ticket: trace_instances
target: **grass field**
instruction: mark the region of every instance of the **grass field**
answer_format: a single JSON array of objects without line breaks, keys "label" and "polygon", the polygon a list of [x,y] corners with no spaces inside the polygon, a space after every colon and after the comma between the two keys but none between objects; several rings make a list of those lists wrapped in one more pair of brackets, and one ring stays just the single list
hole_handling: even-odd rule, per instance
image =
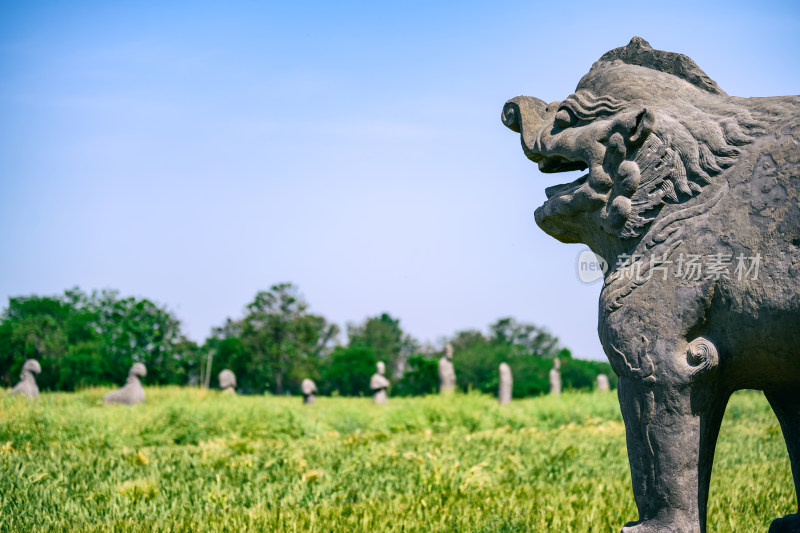
[{"label": "grass field", "polygon": [[[440,397],[391,399],[386,406],[373,406],[369,399],[319,398],[316,405],[304,407],[298,397],[235,397],[195,389],[147,388],[147,405],[132,407],[102,406],[103,389],[44,394],[37,403],[0,392],[0,531],[179,531],[384,532],[618,531],[623,523],[636,517],[628,471],[623,428],[615,394],[568,393],[559,398],[534,398],[499,407],[493,398],[475,394]],[[761,393],[743,392],[735,394],[726,415],[717,451],[709,508],[709,532],[766,532],[771,519],[796,509],[789,463],[778,424]]]}]

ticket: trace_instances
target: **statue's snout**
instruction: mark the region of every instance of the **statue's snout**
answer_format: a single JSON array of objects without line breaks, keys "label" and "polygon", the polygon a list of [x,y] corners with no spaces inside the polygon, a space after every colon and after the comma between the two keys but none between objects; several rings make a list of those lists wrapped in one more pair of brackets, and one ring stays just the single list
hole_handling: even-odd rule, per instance
[{"label": "statue's snout", "polygon": [[522,133],[526,131],[531,131],[539,127],[545,115],[547,104],[541,100],[533,97],[525,96],[519,96],[507,101],[504,105],[501,118],[504,125],[518,133]]},{"label": "statue's snout", "polygon": [[537,138],[547,112],[547,104],[537,98],[526,96],[519,96],[506,102],[503,108],[502,121],[510,129],[520,134],[523,150],[527,157],[532,158],[531,154],[537,150]]}]

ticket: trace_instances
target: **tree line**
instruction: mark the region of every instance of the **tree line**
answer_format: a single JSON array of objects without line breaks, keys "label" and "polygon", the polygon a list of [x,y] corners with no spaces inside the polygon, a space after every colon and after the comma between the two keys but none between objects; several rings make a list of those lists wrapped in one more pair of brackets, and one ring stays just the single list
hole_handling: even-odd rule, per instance
[{"label": "tree line", "polygon": [[[114,385],[123,382],[132,363],[141,362],[147,366],[149,384],[199,385],[205,379],[215,387],[217,373],[226,367],[235,373],[241,393],[298,394],[301,380],[308,377],[316,381],[321,394],[349,396],[368,395],[367,385],[378,361],[384,361],[392,384],[392,395],[417,395],[435,393],[438,387],[438,362],[442,349],[422,344],[401,329],[400,320],[385,312],[346,326],[346,342],[340,341],[341,329],[322,316],[309,311],[309,305],[294,284],[282,282],[256,294],[239,319],[227,318],[201,345],[185,337],[175,313],[147,299],[120,296],[117,291],[106,290],[87,293],[76,287],[56,296],[23,296],[9,298],[8,306],[0,315],[0,386],[9,387],[16,381],[25,359],[38,359],[44,370],[37,380],[42,390],[69,390],[98,385]],[[476,330],[462,330],[445,340],[454,346],[458,388],[495,394],[498,384],[497,366],[505,360],[513,369],[515,398],[547,393],[549,371],[556,356],[562,361],[562,381],[564,388],[591,389],[599,373],[608,374],[614,387],[617,381],[607,362],[577,360],[545,329],[506,317],[490,325],[487,333]]]}]

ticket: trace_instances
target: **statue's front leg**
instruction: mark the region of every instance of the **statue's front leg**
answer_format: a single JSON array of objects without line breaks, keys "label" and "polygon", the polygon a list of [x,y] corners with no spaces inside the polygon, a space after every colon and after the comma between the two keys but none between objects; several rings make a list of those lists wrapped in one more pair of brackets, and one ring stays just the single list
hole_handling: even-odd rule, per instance
[{"label": "statue's front leg", "polygon": [[705,531],[705,512],[714,450],[720,425],[730,392],[718,388],[714,378],[718,357],[712,344],[705,338],[692,343],[663,341],[651,342],[645,335],[626,348],[630,356],[614,347],[612,362],[620,377],[618,391],[625,427],[633,490],[639,514],[638,521],[630,523],[622,530],[626,533],[701,533]]},{"label": "statue's front leg", "polygon": [[766,396],[772,407],[780,423],[790,458],[798,506],[798,512],[777,519],[772,522],[769,529],[769,533],[800,533],[800,393],[795,386],[782,389],[766,391]]}]

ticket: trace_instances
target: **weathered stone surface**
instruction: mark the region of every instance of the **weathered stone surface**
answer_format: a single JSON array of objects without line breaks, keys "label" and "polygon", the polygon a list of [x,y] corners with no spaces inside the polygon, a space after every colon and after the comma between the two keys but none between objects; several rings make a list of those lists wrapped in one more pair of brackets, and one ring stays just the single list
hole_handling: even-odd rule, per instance
[{"label": "weathered stone surface", "polygon": [[41,367],[37,360],[29,359],[24,362],[20,377],[20,382],[15,385],[10,392],[9,395],[22,395],[37,399],[39,395],[39,390],[35,380],[34,374],[39,375],[41,372]]},{"label": "weathered stone surface", "polygon": [[599,374],[597,377],[597,390],[600,391],[606,392],[610,391],[610,385],[608,376],[604,374]]},{"label": "weathered stone surface", "polygon": [[141,383],[140,378],[146,376],[146,367],[141,363],[134,363],[130,369],[126,383],[123,387],[115,391],[109,393],[103,398],[104,403],[111,403],[131,405],[138,403],[143,403],[145,400],[145,393]]},{"label": "weathered stone surface", "polygon": [[[780,422],[791,460],[796,490],[800,492],[800,155],[800,96],[741,98],[727,96],[689,57],[653,49],[643,40],[635,37],[627,46],[606,53],[579,82],[575,93],[553,104],[523,95],[505,103],[503,123],[520,134],[524,153],[545,173],[588,169],[588,173],[571,183],[547,188],[547,200],[534,214],[540,228],[565,243],[583,243],[609,263],[600,297],[599,338],[619,380],[618,391],[625,424],[633,488],[640,518],[624,527],[627,532],[705,532],[708,489],[716,439],[730,393],[741,388],[763,389]],[[797,513],[774,522],[771,531],[800,531]]]},{"label": "weathered stone surface", "polygon": [[552,395],[560,395],[562,386],[561,382],[560,369],[560,360],[557,358],[555,358],[551,369],[549,373],[549,393]]},{"label": "weathered stone surface", "polygon": [[438,365],[438,369],[440,386],[440,393],[450,393],[454,391],[456,386],[456,379],[454,367],[452,360],[454,354],[452,345],[448,343],[445,347],[445,352]]},{"label": "weathered stone surface", "polygon": [[390,384],[388,379],[385,376],[385,364],[382,362],[378,362],[376,366],[378,371],[371,377],[370,383],[370,387],[373,393],[373,402],[377,404],[384,404],[387,400],[387,391]]},{"label": "weathered stone surface", "polygon": [[228,369],[224,369],[219,373],[218,378],[220,388],[225,392],[235,394],[237,384],[235,375],[232,371]]},{"label": "weathered stone surface", "polygon": [[303,395],[304,400],[304,404],[311,404],[315,403],[315,396],[318,391],[315,382],[312,380],[307,378],[302,380],[301,385],[301,391]]},{"label": "weathered stone surface", "polygon": [[498,401],[500,405],[510,403],[512,399],[513,379],[511,369],[507,363],[504,362],[499,365],[499,380]]}]

